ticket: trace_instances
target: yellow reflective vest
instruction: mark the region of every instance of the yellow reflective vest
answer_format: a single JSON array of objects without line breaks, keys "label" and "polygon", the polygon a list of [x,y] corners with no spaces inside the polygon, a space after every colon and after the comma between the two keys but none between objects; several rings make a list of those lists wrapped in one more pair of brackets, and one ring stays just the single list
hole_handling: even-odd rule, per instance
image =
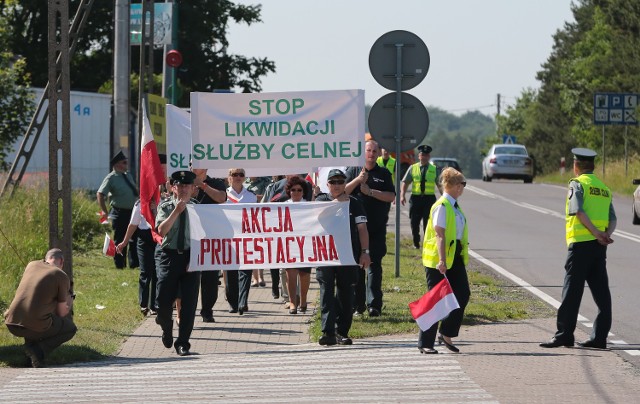
[{"label": "yellow reflective vest", "polygon": [[411,165],[412,185],[412,195],[435,195],[436,170],[436,166],[432,163],[428,164],[427,172],[425,174],[425,185],[424,192],[421,192],[420,186],[421,176],[421,166],[419,162]]},{"label": "yellow reflective vest", "polygon": [[[449,270],[453,264],[456,247],[456,221],[454,208],[444,194],[432,206],[426,230],[425,238],[422,255],[423,265],[429,268],[435,268],[440,260],[437,248],[437,240],[433,220],[433,213],[438,206],[443,205],[446,210],[445,245],[446,251],[446,266]],[[461,255],[466,266],[469,260],[468,249],[468,228],[466,218],[461,241],[462,249]],[[462,210],[458,208],[459,212],[464,216]]]},{"label": "yellow reflective vest", "polygon": [[[593,174],[583,174],[570,180],[581,183],[584,192],[582,209],[597,229],[604,232],[609,226],[609,213],[612,200],[611,192],[607,186]],[[569,210],[569,198],[566,199],[566,239],[567,245],[576,242],[595,240],[596,238],[580,221],[576,215],[571,216],[568,214]]]},{"label": "yellow reflective vest", "polygon": [[396,161],[393,157],[389,157],[389,158],[386,163],[385,165],[385,163],[382,156],[381,156],[377,158],[376,162],[378,166],[385,168],[391,173],[393,184],[395,184],[395,177]]}]

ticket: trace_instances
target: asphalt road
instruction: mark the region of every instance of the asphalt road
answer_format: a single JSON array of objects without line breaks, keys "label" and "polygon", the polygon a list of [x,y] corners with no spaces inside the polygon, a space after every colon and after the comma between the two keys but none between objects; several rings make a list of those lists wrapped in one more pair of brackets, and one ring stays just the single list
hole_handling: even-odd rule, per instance
[{"label": "asphalt road", "polygon": [[[566,254],[564,211],[565,207],[566,187],[541,184],[524,184],[518,181],[495,181],[488,183],[477,180],[471,180],[459,202],[468,218],[470,227],[470,248],[483,257],[502,267],[560,302]],[[618,219],[617,229],[613,236],[614,242],[608,249],[608,274],[613,303],[613,324],[609,340],[621,340],[636,347],[640,346],[640,324],[637,320],[637,311],[640,306],[640,281],[638,260],[640,249],[640,226],[631,225],[631,199],[614,195],[614,205]],[[587,286],[583,299],[580,314],[588,319],[581,322],[584,327],[595,319],[597,310]],[[633,363],[640,367],[640,356],[632,356],[621,351]]]}]

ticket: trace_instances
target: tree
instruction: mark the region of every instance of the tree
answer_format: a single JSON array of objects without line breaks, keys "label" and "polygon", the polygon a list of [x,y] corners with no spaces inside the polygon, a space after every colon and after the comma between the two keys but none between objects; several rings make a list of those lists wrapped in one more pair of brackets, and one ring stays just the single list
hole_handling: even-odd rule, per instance
[{"label": "tree", "polygon": [[[29,76],[25,72],[25,60],[7,51],[1,51],[0,56],[0,165],[3,170],[8,170],[8,164],[5,160],[16,140],[23,134],[33,112],[33,96],[29,91]],[[0,15],[0,49],[8,49],[8,28],[5,20]]]},{"label": "tree", "polygon": [[[178,48],[183,55],[184,62],[177,75],[185,93],[179,104],[188,105],[190,91],[211,91],[215,89],[237,89],[244,92],[261,92],[261,78],[271,72],[275,72],[275,64],[267,59],[228,54],[227,30],[230,23],[252,24],[260,22],[261,5],[239,5],[227,0],[178,1],[179,28],[178,33]],[[75,55],[71,62],[71,88],[77,90],[95,91],[112,79],[114,1],[95,1],[80,40]],[[47,56],[47,2],[39,0],[0,1],[0,13],[6,17],[10,27],[9,48],[16,54],[22,55],[27,60],[27,71],[31,73],[33,84],[43,88],[47,81],[47,64],[42,62]],[[160,73],[162,69],[162,50],[154,50],[154,73]],[[131,49],[132,71],[138,73],[139,47],[135,46]],[[70,0],[70,16],[74,16],[79,0]]]},{"label": "tree", "polygon": [[[537,166],[545,172],[557,169],[561,157],[569,157],[571,148],[576,146],[589,147],[599,150],[602,146],[601,128],[593,125],[593,98],[595,92],[640,93],[640,2],[633,0],[579,0],[571,6],[575,21],[567,24],[555,34],[553,51],[536,76],[542,85],[534,98],[525,89],[515,107],[506,111],[506,116],[498,119],[499,126],[515,132],[526,141],[527,149],[537,157]],[[607,133],[606,154],[611,157],[620,157],[623,152],[623,126],[608,126]],[[630,136],[632,148],[640,145],[635,136]]]}]

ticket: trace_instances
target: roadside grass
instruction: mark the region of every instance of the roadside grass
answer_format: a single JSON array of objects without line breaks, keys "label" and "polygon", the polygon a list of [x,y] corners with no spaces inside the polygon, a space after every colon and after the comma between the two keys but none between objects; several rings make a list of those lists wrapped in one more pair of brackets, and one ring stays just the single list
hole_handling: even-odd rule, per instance
[{"label": "roadside grass", "polygon": [[[400,278],[395,278],[394,234],[387,234],[388,253],[383,260],[383,282],[384,304],[382,316],[369,318],[367,314],[355,318],[349,336],[356,338],[360,338],[396,334],[415,333],[419,330],[408,309],[408,303],[418,299],[426,292],[426,278],[420,251],[413,249],[410,238],[401,239],[400,262]],[[465,312],[463,325],[468,325],[553,316],[556,312],[525,290],[508,283],[490,270],[473,260],[470,260],[467,270],[471,287],[471,298]],[[310,339],[316,342],[321,335],[320,313],[316,312],[310,327]]]},{"label": "roadside grass", "polygon": [[[602,163],[597,159],[594,174],[604,181],[605,183],[614,193],[627,196],[632,195],[637,186],[632,184],[632,180],[636,178],[640,178],[640,155],[635,154],[629,157],[629,161],[627,167],[627,175],[625,175],[625,164],[624,160],[607,161],[605,165],[605,177],[602,176]],[[573,162],[568,160],[564,176],[560,175],[559,171],[554,173],[536,177],[534,182],[543,182],[563,185],[567,185],[568,181],[573,177]]]},{"label": "roadside grass", "polygon": [[[135,269],[116,270],[111,259],[102,255],[101,248],[94,251],[74,256],[74,272],[76,299],[73,304],[74,320],[79,330],[72,340],[58,348],[46,359],[48,364],[55,365],[96,360],[110,356],[117,352],[123,342],[140,323],[143,318],[138,310],[137,296],[139,271]],[[25,357],[22,350],[23,339],[12,336],[4,325],[0,329],[0,367],[19,367],[25,365]]]}]

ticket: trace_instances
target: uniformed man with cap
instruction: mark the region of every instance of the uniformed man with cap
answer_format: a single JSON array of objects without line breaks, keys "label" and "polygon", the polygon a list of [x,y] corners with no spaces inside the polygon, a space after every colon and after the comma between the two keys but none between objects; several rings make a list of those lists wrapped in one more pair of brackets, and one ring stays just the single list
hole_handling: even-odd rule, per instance
[{"label": "uniformed man with cap", "polygon": [[352,324],[353,316],[352,304],[354,297],[354,284],[356,280],[356,268],[368,268],[371,262],[369,247],[369,237],[367,229],[367,218],[365,210],[358,199],[345,193],[347,176],[341,169],[331,169],[328,174],[328,183],[329,193],[320,193],[315,200],[319,202],[334,201],[349,202],[350,233],[353,256],[357,266],[317,267],[316,276],[319,286],[321,321],[321,326],[323,334],[319,339],[319,345],[351,345],[352,341],[348,334]]},{"label": "uniformed man with cap", "polygon": [[566,204],[566,239],[568,246],[568,253],[565,265],[565,275],[562,296],[562,301],[557,314],[557,331],[551,340],[540,344],[543,348],[551,348],[574,345],[574,334],[585,282],[588,284],[597,307],[598,311],[590,337],[586,341],[576,343],[582,347],[605,349],[607,345],[606,339],[612,323],[611,296],[608,284],[608,277],[606,267],[606,258],[607,246],[613,242],[611,236],[616,226],[616,217],[612,202],[612,194],[608,187],[593,174],[596,151],[584,148],[573,148],[574,158],[573,170],[576,177],[570,180]]},{"label": "uniformed man with cap", "polygon": [[[170,348],[174,346],[178,355],[184,356],[189,354],[190,346],[189,339],[193,328],[198,297],[198,291],[200,280],[200,272],[188,272],[190,257],[190,230],[186,205],[196,201],[191,199],[194,189],[194,180],[196,175],[190,171],[176,171],[171,176],[173,196],[159,205],[156,220],[156,230],[163,237],[158,256],[157,267],[157,301],[158,305],[156,321],[162,328],[162,341],[165,347]],[[173,342],[173,327],[172,310],[174,301],[179,293],[181,297],[181,302],[178,338]]]},{"label": "uniformed man with cap", "polygon": [[[104,179],[97,192],[96,196],[103,215],[108,211],[108,216],[111,221],[114,232],[113,238],[116,245],[123,241],[131,216],[132,211],[134,204],[138,198],[139,193],[134,181],[127,169],[128,159],[121,150],[110,161],[112,170]],[[124,248],[121,254],[115,254],[114,258],[115,266],[120,269],[124,268],[126,263],[125,257],[128,255],[129,263],[129,268],[136,268],[139,264],[135,247],[133,248]],[[135,232],[130,241],[131,245],[135,246],[137,239]],[[108,197],[110,209],[107,209],[106,201]]]},{"label": "uniformed man with cap", "polygon": [[436,199],[435,195],[436,179],[436,166],[430,162],[430,154],[433,147],[426,145],[421,145],[417,148],[419,161],[411,166],[406,172],[401,184],[400,202],[404,206],[406,202],[405,194],[409,185],[411,185],[411,193],[409,213],[413,240],[414,248],[420,249],[420,223],[422,220],[422,231],[424,232],[429,218],[430,210]]}]

